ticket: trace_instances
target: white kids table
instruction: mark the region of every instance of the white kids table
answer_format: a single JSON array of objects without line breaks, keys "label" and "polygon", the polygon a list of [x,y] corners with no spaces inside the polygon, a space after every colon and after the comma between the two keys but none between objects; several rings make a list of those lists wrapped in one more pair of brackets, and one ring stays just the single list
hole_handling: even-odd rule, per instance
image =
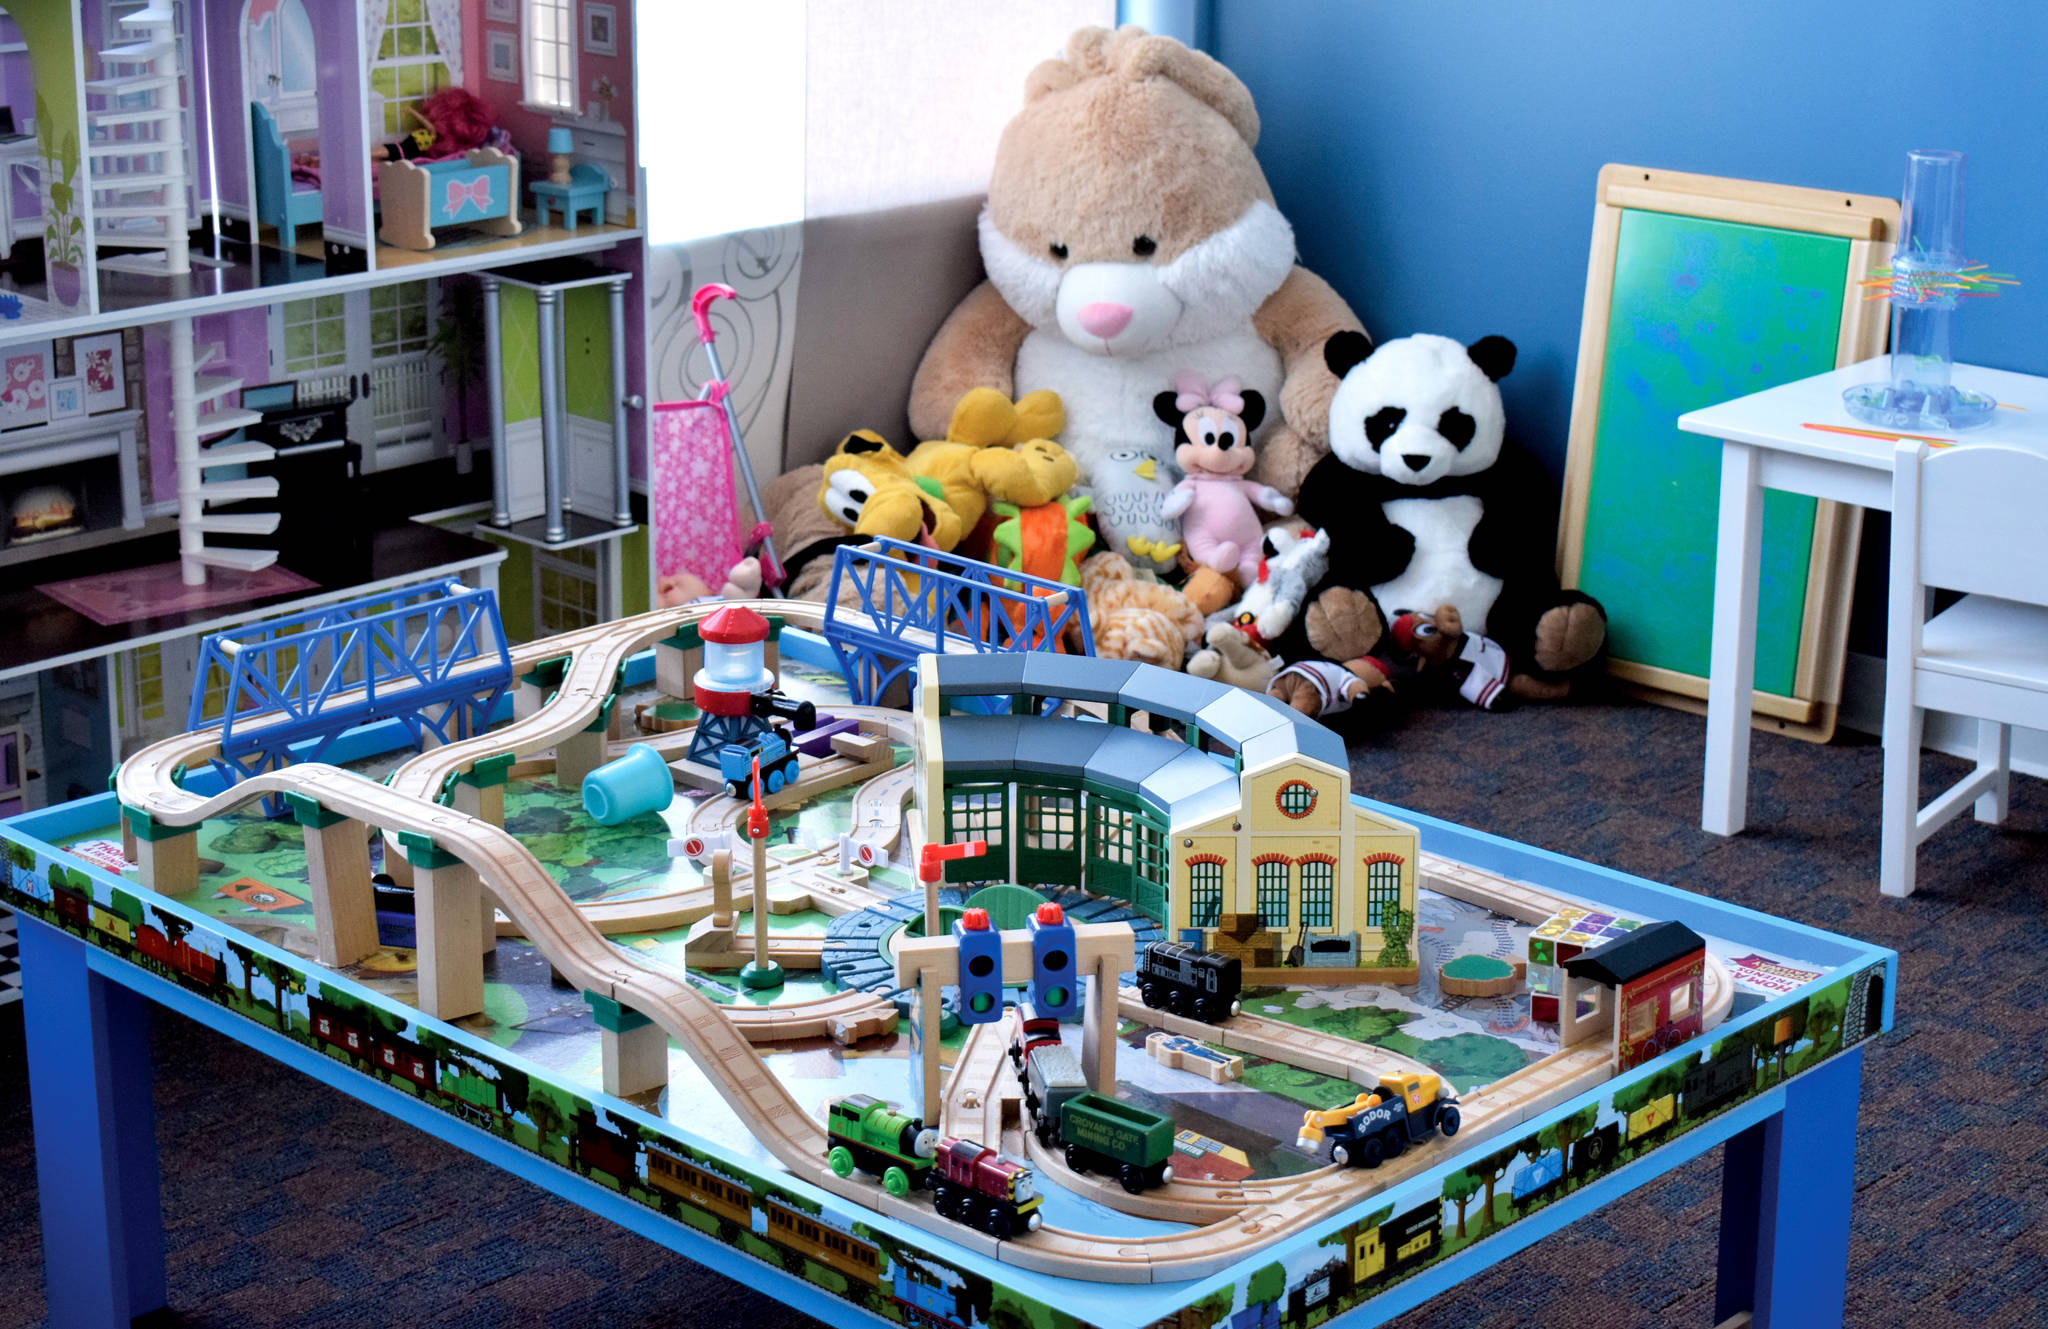
[{"label": "white kids table", "polygon": [[[1846,387],[1890,376],[1888,357],[1878,358],[1681,415],[1679,429],[1723,441],[1718,520],[1702,826],[1713,834],[1734,835],[1745,828],[1763,491],[1775,489],[1889,512],[1895,444],[1889,440],[1806,429],[1806,422],[1872,429],[1846,414],[1840,396]],[[2048,378],[1958,364],[1954,371],[1955,384],[1991,393],[2000,403],[2025,409],[2000,410],[1993,424],[1964,433],[1930,430],[1930,436],[1957,438],[1960,443],[2012,443],[2048,452]]]}]

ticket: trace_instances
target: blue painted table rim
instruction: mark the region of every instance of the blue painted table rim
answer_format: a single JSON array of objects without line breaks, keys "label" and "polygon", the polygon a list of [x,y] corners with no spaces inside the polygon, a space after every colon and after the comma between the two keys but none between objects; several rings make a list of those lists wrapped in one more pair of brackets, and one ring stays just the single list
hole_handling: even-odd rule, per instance
[{"label": "blue painted table rim", "polygon": [[[1690,1056],[1736,1027],[1773,1019],[1844,976],[1883,963],[1883,1030],[1891,1027],[1898,958],[1892,952],[1362,798],[1358,800],[1417,823],[1431,852],[1646,917],[1679,917],[1725,940],[1830,965],[1833,972],[1521,1125],[1532,1133]],[[482,1131],[346,1065],[81,941],[84,962],[93,974],[175,1009],[493,1162],[713,1268],[747,1279],[766,1270],[791,1304],[826,1319],[856,1308],[797,1277],[768,1266],[508,1141]],[[1783,1131],[1804,1099],[1827,1124],[1813,1139],[1845,1166],[1853,1157],[1856,1076],[1861,1048],[1850,1048],[1674,1137],[1618,1169],[1430,1266],[1330,1322],[1361,1326],[1380,1323],[1732,1136],[1747,1140],[1744,1172],[1767,1171],[1782,1194],[1786,1162],[1760,1142]],[[856,1212],[853,1217],[905,1244],[1102,1326],[1148,1326],[1218,1287],[1225,1287],[1373,1210],[1415,1205],[1485,1147],[1449,1156],[1442,1164],[1367,1199],[1311,1230],[1262,1249],[1213,1278],[1189,1283],[1121,1286],[1058,1279],[1006,1265],[892,1220]],[[0,822],[0,835],[109,885],[135,892],[134,885],[60,853],[51,842],[115,821],[109,794]],[[550,1086],[560,1083],[522,1057],[322,970],[318,981],[369,1005],[393,1009],[446,1041],[521,1069]],[[686,1129],[593,1090],[573,1086],[562,1092],[602,1108],[606,1115],[719,1157],[722,1152]],[[166,899],[142,893],[153,907],[291,968],[315,971],[317,966]],[[1780,1243],[1833,1228],[1831,1223],[1775,1227],[1768,1208],[1750,1224],[1724,1222],[1723,1286],[1729,1286],[1727,1235],[1761,1229]],[[379,725],[354,734],[330,759],[347,760],[389,748],[396,725]],[[830,661],[824,642],[792,628],[784,633],[784,656],[810,664]],[[841,1214],[853,1206],[800,1181],[776,1174],[773,1183]],[[44,941],[67,936],[23,913],[24,930]],[[1788,1279],[1770,1280],[1761,1257],[1749,1285],[1782,1291]],[[651,652],[628,666],[628,685],[652,675]],[[200,792],[213,775],[194,772],[189,786]],[[1839,1224],[1846,1257],[1847,1194]],[[1828,1278],[1810,1279],[1825,1301]],[[1779,1317],[1782,1325],[1828,1323]],[[1840,1278],[1831,1299],[1840,1317]]]}]

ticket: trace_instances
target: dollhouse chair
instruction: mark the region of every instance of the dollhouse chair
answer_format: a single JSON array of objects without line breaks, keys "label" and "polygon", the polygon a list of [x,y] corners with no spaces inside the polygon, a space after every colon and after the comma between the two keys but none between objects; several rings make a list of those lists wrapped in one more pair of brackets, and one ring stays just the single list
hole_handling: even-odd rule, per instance
[{"label": "dollhouse chair", "polygon": [[[2048,728],[2048,543],[2038,497],[2048,491],[2048,456],[2005,446],[1968,446],[1933,452],[1923,443],[1901,441],[1895,456],[1887,676],[1883,733],[1884,762],[1880,886],[1886,896],[1912,893],[1918,845],[1973,802],[1977,821],[2000,824],[2007,813],[2011,727]],[[1927,709],[1979,718],[1978,760],[1974,771],[1923,807],[1918,802],[1923,717]],[[1963,598],[1930,619],[1927,615],[1931,589],[1964,592]]]}]

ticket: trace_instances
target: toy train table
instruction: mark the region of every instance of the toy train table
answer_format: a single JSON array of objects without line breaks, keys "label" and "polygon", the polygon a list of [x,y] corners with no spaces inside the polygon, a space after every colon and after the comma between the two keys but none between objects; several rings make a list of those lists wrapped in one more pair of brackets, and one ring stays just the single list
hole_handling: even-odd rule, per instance
[{"label": "toy train table", "polygon": [[[52,1323],[121,1324],[165,1299],[142,1011],[161,1003],[822,1319],[924,1325],[1281,1326],[1379,1323],[1716,1144],[1729,1142],[1720,1270],[1722,1316],[1803,1327],[1840,1322],[1861,1042],[1890,1025],[1893,953],[1364,800],[1330,734],[1266,698],[1141,666],[1039,652],[923,656],[904,711],[848,705],[810,606],[672,608],[512,649],[503,700],[429,743],[396,711],[330,739],[317,760],[242,770],[222,757],[226,731],[261,735],[266,711],[228,692],[231,718],[136,753],[105,794],[0,823],[9,858],[0,900],[19,911]],[[651,746],[675,775],[667,806],[600,824],[577,794],[634,743]],[[773,794],[725,780],[733,749],[796,759]],[[765,955],[775,981],[739,981]]]}]

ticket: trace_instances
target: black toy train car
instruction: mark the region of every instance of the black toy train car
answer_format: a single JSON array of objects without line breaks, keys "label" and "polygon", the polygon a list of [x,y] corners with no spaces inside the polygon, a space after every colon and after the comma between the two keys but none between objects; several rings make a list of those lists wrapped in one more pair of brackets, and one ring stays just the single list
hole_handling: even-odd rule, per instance
[{"label": "black toy train car", "polygon": [[1734,1045],[1719,1058],[1693,1063],[1686,1072],[1682,1094],[1686,1116],[1694,1121],[1704,1118],[1754,1088],[1755,1072],[1748,1048]]},{"label": "black toy train car", "polygon": [[1141,997],[1147,1006],[1213,1024],[1238,1014],[1242,981],[1240,960],[1181,943],[1161,941],[1151,944],[1139,958],[1137,975]]}]

